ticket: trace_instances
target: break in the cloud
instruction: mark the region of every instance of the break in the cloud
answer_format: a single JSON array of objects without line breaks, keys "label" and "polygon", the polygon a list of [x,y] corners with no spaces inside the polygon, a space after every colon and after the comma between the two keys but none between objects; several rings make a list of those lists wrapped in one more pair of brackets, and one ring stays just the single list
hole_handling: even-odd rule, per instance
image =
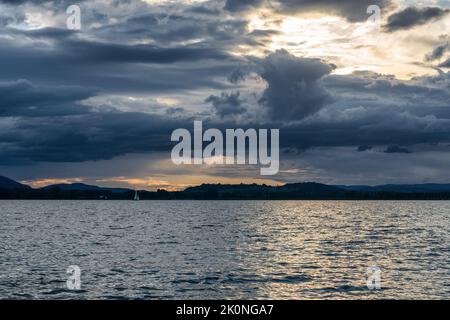
[{"label": "break in the cloud", "polygon": [[351,22],[359,22],[367,19],[367,8],[372,5],[375,5],[379,7],[383,10],[387,10],[393,6],[393,1],[389,0],[342,0],[338,1],[334,0],[226,0],[225,9],[233,12],[240,11],[255,10],[262,7],[271,10],[276,13],[280,13],[285,15],[300,14],[306,15],[311,14],[328,15],[330,14],[340,16],[345,18]]},{"label": "break in the cloud", "polygon": [[372,5],[376,5],[382,10],[388,10],[393,4],[393,2],[389,0],[344,0],[340,1],[330,0],[288,0],[284,1],[279,0],[279,7],[283,12],[288,13],[293,11],[297,13],[314,13],[325,14],[323,13],[333,14],[344,17],[351,22],[358,22],[367,20],[367,8]]},{"label": "break in the cloud", "polygon": [[[444,33],[450,22],[446,7],[430,10],[431,1],[419,6],[410,1],[267,1],[183,1],[99,0],[78,2],[82,10],[82,30],[68,31],[65,24],[67,1],[44,1],[0,1],[0,173],[17,179],[39,181],[77,181],[143,188],[179,187],[205,182],[253,182],[276,183],[288,181],[314,180],[324,182],[384,183],[394,176],[399,182],[411,180],[410,168],[418,182],[431,178],[441,181],[447,179],[450,136],[450,83],[448,37]],[[205,128],[281,128],[281,173],[269,180],[261,180],[256,167],[176,167],[170,163],[170,133],[177,128],[192,128],[193,119],[203,120]],[[373,27],[368,20],[367,6],[380,5],[382,22],[397,32],[384,32]]]}]

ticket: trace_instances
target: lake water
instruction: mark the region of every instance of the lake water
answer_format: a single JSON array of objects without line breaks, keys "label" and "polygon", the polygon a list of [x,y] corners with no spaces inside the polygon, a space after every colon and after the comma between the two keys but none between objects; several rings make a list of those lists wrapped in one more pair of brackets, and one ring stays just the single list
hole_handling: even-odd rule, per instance
[{"label": "lake water", "polygon": [[[0,201],[0,298],[77,299],[216,299],[420,299],[450,299],[450,201],[426,201],[151,201]],[[81,268],[81,290],[73,291],[66,289],[67,267],[75,264]],[[367,286],[367,269],[370,265],[381,269],[379,290],[370,290]]]}]

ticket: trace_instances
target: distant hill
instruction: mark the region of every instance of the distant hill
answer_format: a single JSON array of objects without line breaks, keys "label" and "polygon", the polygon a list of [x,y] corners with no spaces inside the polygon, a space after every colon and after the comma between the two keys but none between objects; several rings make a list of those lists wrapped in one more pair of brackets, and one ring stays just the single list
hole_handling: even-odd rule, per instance
[{"label": "distant hill", "polygon": [[[407,185],[359,186],[339,186],[329,185],[311,182],[293,183],[280,186],[272,186],[252,184],[227,185],[217,184],[206,184],[188,188],[179,195],[189,199],[212,199],[245,200],[257,199],[280,200],[332,200],[336,199],[347,200],[391,200],[402,199],[406,200],[423,199],[450,200],[450,184],[429,184]],[[165,196],[170,199],[170,194]]]},{"label": "distant hill", "polygon": [[81,183],[74,183],[72,184],[55,184],[51,185],[41,188],[43,190],[48,190],[56,188],[59,188],[60,190],[69,191],[75,191],[73,190],[82,191],[110,191],[116,193],[123,193],[129,191],[130,191],[130,189],[120,188],[113,188],[101,187],[93,185],[89,185]]},{"label": "distant hill", "polygon": [[279,186],[274,186],[251,184],[228,185],[216,184],[206,184],[186,189],[183,194],[190,198],[199,199],[209,199],[213,198],[226,199],[272,199],[276,200],[291,199],[295,200],[308,199],[341,199],[346,197],[347,191],[341,188],[312,182],[296,183]]},{"label": "distant hill", "polygon": [[313,193],[340,193],[343,191],[340,187],[323,184],[311,182],[307,182],[303,183],[295,183],[287,184],[283,186],[280,187],[281,190],[286,190],[298,192]]},{"label": "distant hill", "polygon": [[348,186],[336,186],[346,190],[356,191],[371,192],[387,192],[410,193],[419,193],[442,192],[450,192],[450,184],[398,184],[400,185],[388,184],[390,185],[366,186],[362,185]]},{"label": "distant hill", "polygon": [[30,189],[32,188],[28,186],[20,183],[8,178],[1,176],[0,177],[0,188],[7,189],[18,189],[16,190],[25,189]]},{"label": "distant hill", "polygon": [[[251,184],[237,184],[233,185],[221,184],[206,184],[188,188],[183,191],[168,191],[164,190],[152,191],[139,191],[140,200],[180,200],[184,199],[193,200],[450,200],[450,184],[409,184],[405,185],[355,186],[336,186],[310,182],[285,184],[281,186],[275,186]],[[102,187],[80,183],[68,184],[54,184],[39,189],[35,189],[7,178],[0,176],[0,199],[68,199],[72,200],[91,199],[130,200],[134,198],[135,191],[130,189]]]}]

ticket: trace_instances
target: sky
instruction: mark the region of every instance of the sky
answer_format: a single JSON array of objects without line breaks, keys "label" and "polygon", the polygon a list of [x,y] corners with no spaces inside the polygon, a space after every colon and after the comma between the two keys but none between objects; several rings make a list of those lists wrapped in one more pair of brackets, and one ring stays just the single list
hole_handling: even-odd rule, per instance
[{"label": "sky", "polygon": [[[0,174],[39,187],[50,184],[79,182],[107,186],[152,190],[160,188],[176,190],[204,183],[262,183],[278,185],[286,183],[312,181],[331,184],[450,183],[450,1],[444,0],[213,0],[158,1],[148,0],[97,0],[89,1],[43,0],[0,0]],[[202,120],[204,128],[263,128],[280,130],[280,171],[274,176],[261,176],[259,166],[241,165],[174,165],[171,161],[171,133],[178,128],[192,129],[194,120]],[[80,6],[81,30],[68,30],[66,9],[74,4]]]}]

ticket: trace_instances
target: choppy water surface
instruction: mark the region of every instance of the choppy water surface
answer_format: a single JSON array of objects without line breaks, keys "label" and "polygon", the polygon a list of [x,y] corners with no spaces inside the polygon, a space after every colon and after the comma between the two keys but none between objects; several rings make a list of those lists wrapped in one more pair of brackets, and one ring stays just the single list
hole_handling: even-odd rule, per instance
[{"label": "choppy water surface", "polygon": [[[404,202],[324,201],[34,201],[0,201],[0,298],[79,299],[176,299],[216,298],[227,299],[241,298],[252,299],[322,299],[450,298],[450,202],[418,201]],[[66,270],[69,265],[78,265],[81,269],[81,291],[68,291],[66,285]],[[370,291],[366,284],[368,266],[378,266],[381,270],[381,290]]]}]

